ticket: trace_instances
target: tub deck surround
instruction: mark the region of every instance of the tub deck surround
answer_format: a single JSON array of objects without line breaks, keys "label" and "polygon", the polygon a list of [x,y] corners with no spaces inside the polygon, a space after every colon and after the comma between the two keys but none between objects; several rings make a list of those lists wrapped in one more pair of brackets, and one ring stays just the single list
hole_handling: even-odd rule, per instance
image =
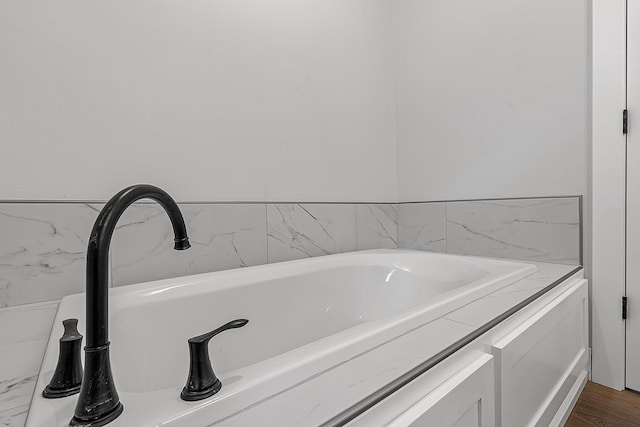
[{"label": "tub deck surround", "polygon": [[[58,302],[49,302],[9,308],[0,311],[0,352],[2,359],[0,366],[0,419],[8,419],[7,417],[19,417],[24,412],[15,408],[27,408],[32,395],[42,360],[42,356],[49,337],[53,320],[58,306]],[[18,423],[6,425],[23,425]]]},{"label": "tub deck surround", "polygon": [[[353,253],[187,277],[111,289],[112,370],[126,412],[112,425],[194,425],[206,420],[234,423],[253,409],[259,410],[322,378],[342,377],[343,385],[331,390],[346,389],[343,403],[354,400],[370,387],[379,386],[441,348],[447,340],[459,338],[474,330],[472,326],[445,317],[454,310],[535,273],[536,266],[505,261],[411,251],[380,250]],[[216,337],[210,348],[214,369],[224,385],[222,391],[208,400],[197,402],[184,402],[178,398],[188,370],[187,339],[237,317],[249,318],[249,325],[232,334]],[[67,425],[76,399],[45,400],[35,393],[28,421],[29,426]],[[80,317],[79,330],[84,330],[83,294],[64,298],[58,311],[52,334],[55,338],[62,332],[61,319],[71,317]],[[52,374],[57,358],[56,340],[51,338],[35,390],[46,385]],[[321,401],[308,409],[322,417],[331,409],[319,410]],[[420,350],[409,348],[417,342],[424,342]],[[170,310],[181,312],[179,317],[166,315]],[[293,406],[306,407],[306,401]],[[519,290],[513,300],[524,294]],[[138,337],[148,335],[144,342]]]},{"label": "tub deck surround", "polygon": [[6,411],[0,412],[0,426],[5,427],[21,427],[25,425],[30,405],[26,404]]}]

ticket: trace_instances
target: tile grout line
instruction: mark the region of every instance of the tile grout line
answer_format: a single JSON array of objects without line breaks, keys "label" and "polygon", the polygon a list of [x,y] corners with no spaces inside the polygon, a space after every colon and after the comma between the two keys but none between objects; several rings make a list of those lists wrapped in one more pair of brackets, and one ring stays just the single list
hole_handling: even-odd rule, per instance
[{"label": "tile grout line", "polygon": [[448,227],[449,229],[448,220],[448,206],[449,202],[444,202],[445,212],[444,220],[445,222],[445,252],[449,254],[449,247],[448,249],[449,244],[448,239]]},{"label": "tile grout line", "polygon": [[355,209],[355,216],[356,214],[355,223],[355,235],[356,239],[355,246],[356,251],[360,250],[359,249],[359,222],[358,207],[356,204]]},{"label": "tile grout line", "polygon": [[[455,323],[457,323],[465,326],[472,327],[478,327],[478,325],[474,325],[457,320],[450,318],[445,316],[441,318]],[[455,313],[455,311],[446,315],[448,316],[453,313]]]},{"label": "tile grout line", "polygon": [[266,203],[263,204],[264,208],[265,230],[265,250],[266,254],[265,263],[269,265],[269,241],[268,220],[268,207]]},{"label": "tile grout line", "polygon": [[395,206],[395,219],[396,239],[396,247],[394,248],[398,249],[400,245],[399,236],[399,213],[398,204],[396,201]]}]

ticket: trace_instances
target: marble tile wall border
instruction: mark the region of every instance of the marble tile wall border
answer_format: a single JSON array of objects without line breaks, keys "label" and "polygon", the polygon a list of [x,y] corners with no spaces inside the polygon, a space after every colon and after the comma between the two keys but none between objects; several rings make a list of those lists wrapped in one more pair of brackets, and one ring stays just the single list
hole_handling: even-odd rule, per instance
[{"label": "marble tile wall border", "polygon": [[397,248],[398,234],[398,206],[395,204],[358,204],[356,208],[357,222],[356,220],[357,232],[357,239],[356,246],[358,250],[377,249],[393,249]]},{"label": "marble tile wall border", "polygon": [[[580,264],[580,197],[543,198],[387,204],[339,203],[249,203],[239,204],[195,203],[181,204],[192,242],[192,249],[182,252],[172,250],[171,224],[159,205],[148,203],[136,204],[126,211],[119,223],[112,242],[111,277],[115,286],[172,277],[357,250],[394,247],[568,264]],[[58,299],[84,290],[84,260],[89,232],[102,205],[98,203],[0,203],[0,308]]]},{"label": "marble tile wall border", "polygon": [[325,204],[268,204],[267,209],[267,241],[268,263],[352,251],[356,250],[356,206],[352,204],[331,205]]},{"label": "marble tile wall border", "polygon": [[[171,223],[161,207],[154,203],[137,203],[126,210],[119,222],[111,244],[111,279],[113,287],[166,278],[351,251],[359,249],[392,248],[397,247],[397,204],[296,203],[190,203],[180,204],[193,246],[189,251],[174,251]],[[0,308],[60,299],[64,296],[84,291],[85,282],[85,258],[88,236],[103,203],[0,203]]]},{"label": "marble tile wall border", "polygon": [[398,205],[398,248],[427,250],[467,255],[472,255],[574,265],[582,264],[581,196],[529,198],[413,203],[402,203]]},{"label": "marble tile wall border", "polygon": [[503,258],[511,258],[530,261],[577,265],[581,264],[580,255],[580,200],[575,198],[552,198],[548,199],[529,199],[447,203],[447,252],[468,255],[478,255]]},{"label": "marble tile wall border", "polygon": [[122,216],[113,237],[111,255],[112,282],[114,286],[118,286],[174,277],[263,264],[267,263],[265,206],[261,204],[186,204],[181,206],[192,247],[185,251],[174,251],[173,246],[173,232],[171,224],[163,209],[158,204],[138,204],[130,207]]},{"label": "marble tile wall border", "polygon": [[88,239],[91,228],[99,212],[101,205],[78,203],[6,203],[0,205],[0,307],[12,306],[42,301],[58,299],[66,295],[81,292],[84,288],[85,260]]},{"label": "marble tile wall border", "polygon": [[436,202],[432,203],[420,203],[398,204],[398,247],[406,249],[411,249],[432,251],[439,252],[446,252],[447,248],[446,209],[446,203],[442,202]]}]

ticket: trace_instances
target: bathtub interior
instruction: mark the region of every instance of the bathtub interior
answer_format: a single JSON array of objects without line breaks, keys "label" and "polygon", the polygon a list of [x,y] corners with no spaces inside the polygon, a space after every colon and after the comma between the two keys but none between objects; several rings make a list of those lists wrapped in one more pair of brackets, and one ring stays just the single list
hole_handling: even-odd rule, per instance
[{"label": "bathtub interior", "polygon": [[[115,383],[126,410],[114,425],[196,425],[198,420],[223,418],[321,373],[434,320],[452,310],[535,272],[535,265],[505,261],[404,250],[373,250],[169,279],[110,289],[110,333],[112,366]],[[181,402],[179,395],[188,375],[188,338],[208,331],[236,318],[248,318],[248,326],[223,333],[212,340],[209,349],[215,372],[225,385],[221,393],[200,402]],[[49,381],[56,366],[62,319],[77,317],[79,331],[84,331],[84,293],[63,298],[60,304],[35,389],[42,390]],[[27,422],[29,426],[67,425],[75,405],[75,399],[45,399],[35,392]]]},{"label": "bathtub interior", "polygon": [[155,298],[147,294],[136,302],[129,301],[120,309],[116,298],[111,316],[112,362],[118,374],[118,386],[122,391],[135,392],[154,391],[181,385],[188,373],[188,338],[207,332],[233,319],[249,318],[249,324],[240,329],[228,331],[215,337],[209,347],[215,370],[220,375],[252,365],[367,322],[383,319],[395,313],[428,301],[432,297],[451,292],[513,268],[509,263],[498,263],[491,268],[467,258],[433,255],[433,265],[426,265],[424,257],[372,257],[354,260],[353,264],[294,273],[284,272],[280,277],[253,281],[236,286],[217,286],[206,281],[199,284],[201,291],[174,297],[166,293]]}]

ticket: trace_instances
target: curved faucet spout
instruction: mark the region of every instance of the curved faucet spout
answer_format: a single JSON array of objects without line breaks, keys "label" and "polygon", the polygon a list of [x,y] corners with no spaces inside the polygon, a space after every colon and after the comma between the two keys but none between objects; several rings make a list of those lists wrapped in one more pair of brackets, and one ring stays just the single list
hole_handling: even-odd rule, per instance
[{"label": "curved faucet spout", "polygon": [[177,204],[166,192],[152,185],[134,185],[119,192],[108,201],[97,218],[91,233],[87,251],[86,278],[87,320],[86,343],[87,347],[92,348],[107,344],[108,340],[107,308],[108,272],[109,250],[113,233],[120,217],[129,206],[140,199],[152,199],[159,203],[164,209],[170,218],[174,232],[175,249],[180,250],[188,249],[190,245],[183,217]]},{"label": "curved faucet spout", "polygon": [[85,369],[81,388],[74,416],[70,424],[74,426],[97,426],[106,424],[121,414],[123,409],[112,378],[109,357],[108,324],[108,278],[109,250],[112,236],[119,218],[127,208],[136,201],[142,199],[152,199],[162,206],[170,218],[174,232],[174,250],[187,250],[190,246],[183,217],[175,201],[163,190],[151,185],[134,185],[119,192],[108,201],[97,218],[91,233],[88,245],[86,269],[86,330]]}]

